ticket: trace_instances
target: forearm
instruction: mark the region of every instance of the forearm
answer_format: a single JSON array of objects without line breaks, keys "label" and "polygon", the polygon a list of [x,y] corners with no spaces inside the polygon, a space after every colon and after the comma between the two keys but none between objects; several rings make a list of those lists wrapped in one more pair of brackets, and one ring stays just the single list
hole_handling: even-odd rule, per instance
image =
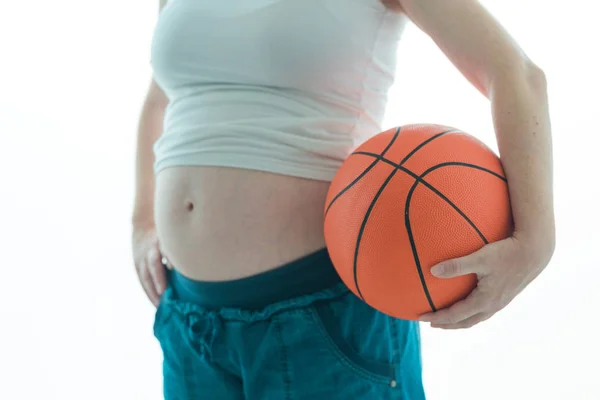
[{"label": "forearm", "polygon": [[515,228],[515,236],[525,237],[529,240],[554,244],[553,177],[551,127],[548,106],[545,76],[536,66],[527,66],[515,71],[506,72],[492,80],[489,93],[495,129],[501,158],[508,182]]},{"label": "forearm", "polygon": [[160,95],[155,95],[154,92],[160,90],[153,81],[150,91],[142,109],[139,120],[137,138],[136,160],[135,169],[135,194],[134,207],[132,217],[133,224],[137,226],[154,226],[154,199],[155,181],[153,168],[154,162],[153,145],[162,133],[162,127],[166,103],[165,99]]}]

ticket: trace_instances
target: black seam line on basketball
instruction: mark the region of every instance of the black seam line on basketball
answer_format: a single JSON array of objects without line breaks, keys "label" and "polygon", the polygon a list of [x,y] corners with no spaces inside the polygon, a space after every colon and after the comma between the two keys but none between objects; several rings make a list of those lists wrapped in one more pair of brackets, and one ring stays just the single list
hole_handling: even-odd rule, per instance
[{"label": "black seam line on basketball", "polygon": [[355,247],[355,251],[353,264],[353,268],[354,280],[358,295],[364,302],[365,300],[361,291],[358,283],[357,272],[357,264],[360,245],[364,231],[366,227],[369,217],[377,201],[390,181],[399,169],[394,169],[388,176],[377,192],[367,210],[364,217],[358,233],[357,242]]},{"label": "black seam line on basketball", "polygon": [[410,221],[410,206],[413,193],[420,183],[426,186],[457,211],[471,226],[478,234],[485,244],[489,244],[487,240],[480,230],[476,226],[456,205],[434,187],[422,179],[424,176],[437,169],[448,165],[450,163],[443,163],[430,168],[417,177],[407,196],[405,208],[405,224],[412,250],[415,263],[421,282],[425,294],[431,308],[432,312],[436,312],[437,310],[429,292],[420,263],[420,261],[412,232]]},{"label": "black seam line on basketball", "polygon": [[415,264],[421,283],[423,290],[432,311],[432,312],[436,312],[437,310],[427,286],[420,262],[411,226],[410,221],[409,213],[412,196],[416,188],[420,182],[419,180],[415,180],[415,181],[408,193],[405,206],[405,225],[412,251]]},{"label": "black seam line on basketball", "polygon": [[[458,212],[463,218],[475,231],[480,237],[485,244],[489,243],[483,234],[462,210],[461,210],[448,198],[433,186],[423,179],[428,174],[440,168],[450,166],[460,166],[477,169],[491,174],[494,176],[499,178],[506,182],[506,178],[482,167],[466,163],[452,162],[443,163],[433,166],[421,174],[420,176],[415,174],[411,171],[404,167],[382,158],[382,161],[394,166],[398,169],[408,174],[421,183],[436,194],[443,200]],[[357,154],[365,155],[373,157],[379,157],[379,155],[373,153],[357,152]]]},{"label": "black seam line on basketball", "polygon": [[[344,194],[348,190],[364,177],[381,159],[385,160],[383,157],[391,147],[397,138],[400,132],[402,127],[400,125],[396,130],[393,137],[390,142],[380,155],[382,157],[377,159],[370,165],[356,178],[347,186],[336,195],[332,200],[328,206],[325,212],[325,218],[327,215],[329,210],[336,200]],[[424,141],[413,149],[400,163],[400,165],[404,164],[407,160],[419,150],[427,144],[436,139],[444,135],[451,133],[460,132],[459,130],[448,130],[435,135],[428,139]]]},{"label": "black seam line on basketball", "polygon": [[[461,166],[470,168],[477,169],[490,174],[506,182],[508,180],[503,176],[493,171],[477,165],[468,163],[460,162],[447,162],[432,166],[432,167],[425,172],[428,173],[434,170],[442,167],[451,166]],[[410,175],[416,179],[420,177],[401,165],[394,162],[390,160],[380,156],[379,154],[367,152],[356,152],[351,155],[364,155],[379,159],[383,162],[402,170]],[[427,174],[424,173],[420,176],[422,177]]]},{"label": "black seam line on basketball", "polygon": [[[325,218],[329,210],[336,200],[344,194],[348,190],[363,178],[381,159],[376,159],[357,177],[334,197],[329,204],[325,212]],[[390,142],[383,151],[381,154],[382,158],[391,147],[397,138],[402,127],[398,127],[395,132]]]},{"label": "black seam line on basketball", "polygon": [[413,155],[419,150],[426,145],[432,141],[446,134],[460,132],[457,130],[448,130],[435,135],[428,139],[424,141],[413,149],[400,163],[400,165],[402,165]]}]

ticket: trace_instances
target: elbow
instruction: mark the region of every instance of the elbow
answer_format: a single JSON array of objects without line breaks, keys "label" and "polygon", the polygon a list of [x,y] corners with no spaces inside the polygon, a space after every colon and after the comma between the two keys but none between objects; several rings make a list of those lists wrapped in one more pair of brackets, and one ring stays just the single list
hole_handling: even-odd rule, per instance
[{"label": "elbow", "polygon": [[547,81],[545,71],[526,57],[523,56],[513,62],[508,66],[505,65],[496,72],[491,80],[490,93],[493,93],[495,88],[500,88],[513,87],[516,89],[528,89],[532,92],[545,96],[547,89]]},{"label": "elbow", "polygon": [[531,61],[527,61],[525,68],[525,78],[528,84],[537,91],[544,92],[545,94],[547,87],[547,81],[545,73],[540,67]]}]

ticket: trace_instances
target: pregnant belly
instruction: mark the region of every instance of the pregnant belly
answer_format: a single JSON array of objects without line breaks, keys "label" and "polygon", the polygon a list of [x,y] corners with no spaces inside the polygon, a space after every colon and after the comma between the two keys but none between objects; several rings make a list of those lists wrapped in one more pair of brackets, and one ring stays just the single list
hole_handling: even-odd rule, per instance
[{"label": "pregnant belly", "polygon": [[155,215],[157,231],[163,254],[176,269],[190,278],[207,281],[238,279],[269,270],[324,247],[323,228],[323,209],[329,183],[257,171],[220,167],[174,167],[161,171],[156,179]]}]

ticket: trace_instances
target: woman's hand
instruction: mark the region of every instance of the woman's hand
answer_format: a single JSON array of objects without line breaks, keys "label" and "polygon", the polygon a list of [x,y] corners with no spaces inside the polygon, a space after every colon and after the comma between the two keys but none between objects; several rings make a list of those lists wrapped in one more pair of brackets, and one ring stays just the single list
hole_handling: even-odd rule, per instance
[{"label": "woman's hand", "polygon": [[443,262],[432,268],[432,274],[443,279],[474,273],[478,278],[478,284],[468,297],[443,310],[422,315],[419,321],[430,322],[432,327],[447,329],[457,329],[468,328],[488,319],[509,304],[531,281],[539,275],[549,262],[554,250],[554,239],[542,240],[537,239],[529,240],[514,236],[507,239],[486,245],[478,251],[467,256]]},{"label": "woman's hand", "polygon": [[155,228],[134,228],[132,238],[132,247],[135,266],[139,279],[143,288],[151,302],[157,307],[161,297],[167,286],[166,271],[162,261],[162,257],[158,240]]}]

